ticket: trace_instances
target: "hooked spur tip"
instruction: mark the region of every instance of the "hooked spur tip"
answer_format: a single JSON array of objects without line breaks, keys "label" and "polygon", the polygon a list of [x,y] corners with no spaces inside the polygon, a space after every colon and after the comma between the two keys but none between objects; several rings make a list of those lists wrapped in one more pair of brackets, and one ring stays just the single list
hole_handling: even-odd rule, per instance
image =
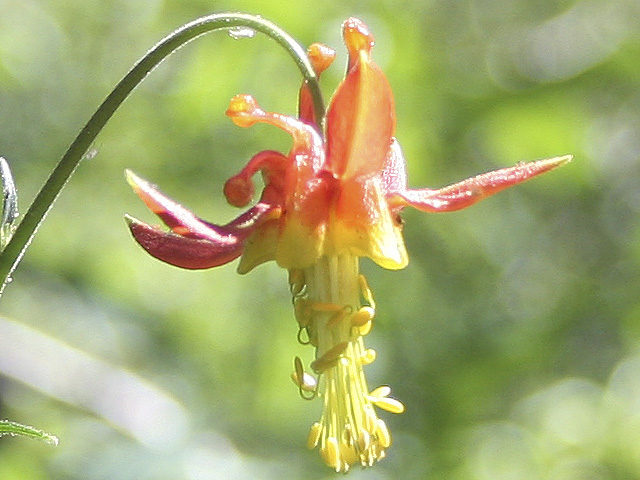
[{"label": "hooked spur tip", "polygon": [[254,189],[252,181],[240,175],[237,175],[227,180],[223,189],[224,194],[229,204],[236,207],[244,207],[250,202],[254,194]]},{"label": "hooked spur tip", "polygon": [[374,44],[374,37],[370,32],[368,27],[364,22],[352,16],[343,23],[343,35],[344,41],[349,51],[350,56],[355,56],[358,52],[363,51],[370,52]]},{"label": "hooked spur tip", "polygon": [[229,107],[225,113],[237,125],[243,127],[250,127],[256,122],[257,118],[264,113],[253,96],[248,94],[240,94],[235,96],[231,99]]},{"label": "hooked spur tip", "polygon": [[319,75],[330,66],[335,58],[336,54],[335,50],[323,44],[316,43],[311,44],[307,50],[307,54],[316,74]]}]

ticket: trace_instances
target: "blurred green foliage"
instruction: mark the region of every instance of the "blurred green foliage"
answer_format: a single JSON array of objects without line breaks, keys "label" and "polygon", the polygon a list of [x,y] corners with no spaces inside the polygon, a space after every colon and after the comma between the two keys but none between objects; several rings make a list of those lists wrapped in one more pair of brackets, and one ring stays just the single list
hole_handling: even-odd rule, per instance
[{"label": "blurred green foliage", "polygon": [[[386,459],[372,470],[350,472],[351,478],[389,479],[532,480],[634,479],[640,477],[640,229],[640,4],[633,0],[458,1],[410,0],[296,2],[139,0],[134,2],[86,0],[3,0],[0,4],[0,154],[9,160],[24,209],[98,104],[138,58],[169,31],[201,15],[230,9],[258,13],[278,23],[305,45],[317,40],[338,48],[338,62],[322,77],[327,99],[342,75],[345,58],[340,38],[340,22],[351,15],[367,21],[378,41],[373,53],[395,91],[399,137],[408,160],[411,186],[439,186],[514,162],[571,153],[576,159],[566,167],[459,213],[438,215],[405,212],[405,232],[412,263],[402,272],[385,272],[365,261],[364,267],[378,304],[377,323],[367,342],[378,351],[378,361],[368,369],[371,385],[389,383],[408,411],[386,419],[395,441]],[[302,402],[289,378],[294,354],[309,361],[312,351],[297,344],[285,273],[270,263],[241,278],[231,265],[204,272],[183,271],[150,259],[130,238],[122,218],[124,211],[149,221],[151,217],[123,180],[123,170],[130,167],[205,218],[220,223],[237,214],[220,195],[223,183],[260,149],[288,150],[288,137],[270,126],[238,129],[222,113],[235,93],[252,93],[267,110],[295,113],[299,73],[285,53],[265,37],[235,40],[216,32],[187,45],[150,75],[111,121],[45,221],[0,304],[0,417],[35,425],[61,437],[57,448],[23,439],[0,438],[0,479],[105,479],[328,478],[334,476],[305,445],[308,428],[319,415],[321,402]]]}]

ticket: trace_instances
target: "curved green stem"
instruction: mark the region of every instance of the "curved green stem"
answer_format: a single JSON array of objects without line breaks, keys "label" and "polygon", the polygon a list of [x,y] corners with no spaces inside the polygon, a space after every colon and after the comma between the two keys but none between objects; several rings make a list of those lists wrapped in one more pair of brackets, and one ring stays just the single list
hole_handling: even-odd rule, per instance
[{"label": "curved green stem", "polygon": [[100,106],[70,146],[34,200],[0,257],[0,278],[3,279],[0,289],[0,295],[28,247],[36,231],[62,189],[99,133],[121,104],[138,84],[159,64],[174,51],[200,35],[220,29],[247,28],[263,33],[277,42],[292,56],[309,86],[313,100],[316,118],[324,118],[324,106],[317,78],[304,48],[289,35],[273,23],[254,15],[235,13],[224,13],[205,16],[183,26],[168,36],[146,53],[117,85]]}]

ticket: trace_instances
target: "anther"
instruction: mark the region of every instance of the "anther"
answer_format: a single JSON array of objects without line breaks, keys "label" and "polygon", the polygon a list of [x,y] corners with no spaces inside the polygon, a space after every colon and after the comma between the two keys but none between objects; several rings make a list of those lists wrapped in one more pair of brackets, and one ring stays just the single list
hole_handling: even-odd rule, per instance
[{"label": "anther", "polygon": [[315,372],[319,374],[332,367],[336,364],[341,357],[348,345],[348,341],[344,341],[337,344],[324,353],[321,357],[317,358],[314,362],[311,363],[311,367]]},{"label": "anther", "polygon": [[336,313],[331,317],[327,323],[327,326],[330,328],[334,327],[342,322],[342,320],[351,314],[352,310],[352,306],[343,306],[341,310]]},{"label": "anther", "polygon": [[289,277],[288,279],[290,288],[290,292],[293,297],[297,297],[303,294],[303,290],[306,285],[305,280],[304,271],[300,269],[289,269]]},{"label": "anther", "polygon": [[353,445],[353,437],[352,428],[351,424],[345,424],[343,432],[343,442],[348,445],[351,446]]},{"label": "anther", "polygon": [[370,333],[371,330],[373,325],[373,321],[368,321],[368,322],[359,327],[357,327],[358,331],[359,336],[365,336]]},{"label": "anther", "polygon": [[245,94],[240,94],[233,97],[225,114],[230,117],[235,124],[242,127],[248,127],[252,125],[256,122],[257,118],[264,115],[264,111],[260,108],[255,100],[251,95]]},{"label": "anther", "polygon": [[297,355],[294,359],[294,373],[292,374],[292,378],[297,385],[303,390],[308,391],[315,391],[317,387],[317,382],[315,378],[309,374],[304,371],[301,359]]},{"label": "anther", "polygon": [[370,348],[366,350],[365,350],[361,356],[360,361],[362,365],[368,365],[374,362],[376,358],[376,352],[374,349]]},{"label": "anther", "polygon": [[358,454],[354,446],[348,444],[343,442],[339,444],[340,449],[341,461],[343,463],[343,467],[345,472],[348,470],[349,466],[355,463],[358,459]]},{"label": "anther", "polygon": [[380,398],[370,397],[370,401],[376,406],[391,413],[399,414],[404,412],[405,408],[404,404],[397,400],[393,398],[388,398],[384,397]]},{"label": "anther", "polygon": [[388,398],[391,392],[390,386],[383,385],[373,390],[369,395],[369,400],[376,406],[392,413],[399,414],[405,412],[405,406],[400,401],[393,398]]},{"label": "anther", "polygon": [[229,204],[236,207],[244,207],[250,202],[254,194],[254,188],[253,183],[250,178],[246,178],[241,175],[236,175],[227,180],[223,188],[223,192]]},{"label": "anther", "polygon": [[383,385],[376,388],[372,391],[370,392],[369,396],[379,398],[383,397],[387,397],[391,392],[391,388],[387,385]]},{"label": "anther", "polygon": [[376,434],[379,444],[382,448],[388,448],[391,444],[391,437],[388,429],[385,423],[382,419],[378,419],[376,425],[377,423]]},{"label": "anther", "polygon": [[351,318],[351,322],[353,326],[361,327],[371,321],[374,317],[375,311],[372,307],[368,306],[363,306],[358,311],[353,314]]},{"label": "anther", "polygon": [[328,68],[335,58],[335,50],[325,45],[318,43],[313,43],[308,47],[307,53],[316,74],[319,75],[327,68]]},{"label": "anther", "polygon": [[369,448],[371,444],[371,435],[364,429],[360,429],[359,434],[357,440],[358,447],[361,452],[367,451]]},{"label": "anther", "polygon": [[311,427],[307,441],[307,446],[310,450],[316,447],[318,443],[323,430],[323,425],[319,422],[315,422]]},{"label": "anther", "polygon": [[365,405],[364,410],[364,428],[371,434],[375,434],[377,429],[377,417],[374,411],[372,406],[368,405]]},{"label": "anther", "polygon": [[317,389],[318,385],[316,379],[312,376],[304,371],[302,364],[302,362],[299,357],[294,357],[294,371],[291,375],[292,380],[298,387],[301,398],[308,400],[314,399],[317,395]]},{"label": "anther", "polygon": [[371,307],[375,310],[375,302],[373,298],[373,294],[364,275],[360,274],[358,278],[359,282],[360,289],[364,299],[369,303]]},{"label": "anther", "polygon": [[326,464],[333,468],[338,472],[341,470],[340,453],[339,445],[337,439],[334,437],[330,437],[326,439],[326,444],[321,447],[320,452]]}]

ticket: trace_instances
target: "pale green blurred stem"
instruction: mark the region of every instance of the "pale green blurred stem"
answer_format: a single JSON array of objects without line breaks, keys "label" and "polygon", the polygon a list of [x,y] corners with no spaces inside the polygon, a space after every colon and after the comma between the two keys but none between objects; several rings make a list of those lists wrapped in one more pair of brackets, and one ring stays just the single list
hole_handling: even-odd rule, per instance
[{"label": "pale green blurred stem", "polygon": [[6,435],[15,436],[24,436],[41,440],[52,445],[58,445],[59,441],[58,437],[55,436],[29,426],[24,425],[6,420],[0,420],[0,436]]},{"label": "pale green blurred stem", "polygon": [[203,34],[220,29],[247,28],[263,33],[277,42],[291,55],[308,84],[313,99],[316,118],[324,118],[324,106],[316,75],[303,47],[284,31],[274,24],[257,16],[237,13],[222,13],[203,17],[183,26],[165,38],[149,51],[129,72],[117,85],[100,106],[70,146],[38,194],[4,250],[0,256],[0,277],[3,281],[0,287],[0,295],[29,245],[39,226],[60,192],[99,133],[121,104],[138,84],[159,64],[170,54],[193,39]]},{"label": "pale green blurred stem", "polygon": [[0,223],[0,250],[4,249],[13,234],[15,222],[18,216],[18,199],[17,192],[11,171],[8,162],[2,157],[0,157],[0,178],[2,182],[2,190],[3,194],[2,205],[2,213]]}]

